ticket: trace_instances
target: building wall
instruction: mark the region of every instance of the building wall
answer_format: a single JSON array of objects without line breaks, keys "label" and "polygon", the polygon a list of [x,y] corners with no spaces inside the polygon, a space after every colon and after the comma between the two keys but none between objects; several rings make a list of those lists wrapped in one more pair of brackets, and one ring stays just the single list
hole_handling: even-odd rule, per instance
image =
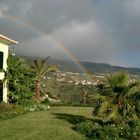
[{"label": "building wall", "polygon": [[[3,69],[6,70],[7,69],[7,65],[8,51],[8,46],[4,44],[0,43],[0,51],[4,53],[3,56]],[[6,82],[4,83],[3,84],[3,101],[7,103],[7,86]],[[0,72],[0,80],[3,80],[4,77],[4,73],[2,72]]]}]

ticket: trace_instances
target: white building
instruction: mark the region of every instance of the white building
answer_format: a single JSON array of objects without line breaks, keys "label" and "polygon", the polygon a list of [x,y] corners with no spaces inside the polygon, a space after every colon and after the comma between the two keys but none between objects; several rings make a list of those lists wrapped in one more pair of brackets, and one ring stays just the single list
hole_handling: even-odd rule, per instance
[{"label": "white building", "polygon": [[7,87],[6,80],[3,84],[2,80],[4,79],[4,72],[1,70],[5,70],[6,71],[7,69],[7,62],[9,47],[11,45],[17,44],[17,42],[7,37],[0,34],[0,101],[3,101],[7,103]]}]

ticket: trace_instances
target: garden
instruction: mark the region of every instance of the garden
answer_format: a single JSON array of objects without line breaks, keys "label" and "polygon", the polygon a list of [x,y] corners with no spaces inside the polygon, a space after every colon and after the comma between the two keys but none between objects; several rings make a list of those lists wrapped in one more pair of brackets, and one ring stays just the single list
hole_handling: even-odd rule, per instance
[{"label": "garden", "polygon": [[69,104],[66,106],[57,106],[57,104],[52,105],[48,99],[48,96],[46,92],[42,93],[42,82],[44,78],[47,74],[56,72],[58,70],[58,66],[55,64],[51,64],[47,63],[49,58],[43,59],[38,59],[29,64],[26,60],[20,57],[16,57],[9,54],[8,63],[8,70],[4,71],[5,75],[3,81],[7,80],[7,85],[9,90],[8,99],[8,104],[1,102],[0,105],[0,125],[2,126],[0,129],[0,139],[39,139],[41,140],[46,139],[55,140],[75,139],[80,140],[84,139],[107,140],[139,140],[140,136],[140,85],[139,81],[131,81],[128,72],[120,72],[106,76],[104,80],[99,82],[96,87],[96,91],[92,96],[92,106],[90,103],[90,107],[85,107],[86,105],[82,107],[68,106]]}]

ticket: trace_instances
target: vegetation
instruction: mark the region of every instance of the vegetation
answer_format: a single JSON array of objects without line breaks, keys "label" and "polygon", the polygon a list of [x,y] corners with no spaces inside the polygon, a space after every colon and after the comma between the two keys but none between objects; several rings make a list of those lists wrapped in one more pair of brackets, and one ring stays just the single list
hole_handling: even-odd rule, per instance
[{"label": "vegetation", "polygon": [[93,114],[94,118],[91,120],[87,120],[77,124],[74,129],[92,139],[111,140],[119,139],[124,140],[128,139],[139,140],[140,136],[140,123],[139,100],[140,98],[139,83],[130,81],[129,80],[128,74],[124,72],[119,72],[111,76],[107,77],[106,81],[97,85],[98,91],[96,95],[94,97],[94,101],[96,101],[96,106],[94,107]]},{"label": "vegetation", "polygon": [[49,58],[48,56],[47,58],[42,60],[38,59],[33,61],[34,62],[32,66],[32,68],[34,72],[36,77],[35,82],[36,97],[37,100],[40,101],[40,94],[41,86],[41,82],[48,72],[54,72],[56,69],[56,65],[48,64],[47,63],[47,62]]},{"label": "vegetation", "polygon": [[0,139],[3,140],[13,140],[17,139],[24,140],[24,139],[29,140],[36,140],[34,139],[41,140],[84,140],[87,138],[79,133],[78,133],[71,128],[77,123],[80,122],[87,117],[92,117],[91,113],[92,109],[91,107],[53,107],[48,111],[44,111],[34,112],[19,116],[12,119],[7,120],[3,121],[0,121],[0,131]]},{"label": "vegetation", "polygon": [[76,125],[75,128],[77,131],[87,136],[88,138],[96,140],[96,139],[105,140],[116,140],[114,139],[121,140],[139,140],[140,136],[140,121],[128,121],[124,123],[120,124],[115,124],[109,121],[104,121],[104,122],[101,120],[94,120],[90,121],[89,120],[82,122]]},{"label": "vegetation", "polygon": [[5,119],[13,117],[18,115],[23,114],[27,112],[43,110],[47,110],[48,108],[48,104],[43,105],[36,102],[34,96],[34,82],[36,77],[34,76],[34,72],[31,68],[29,64],[22,58],[21,57],[13,56],[9,53],[9,57],[7,62],[8,64],[8,70],[3,72],[5,73],[5,76],[3,83],[6,79],[9,91],[8,92],[8,104],[1,102],[0,105],[0,119]]},{"label": "vegetation", "polygon": [[100,93],[98,99],[99,97],[98,102],[93,112],[93,115],[96,116],[104,118],[106,118],[118,121],[120,120],[129,119],[135,119],[139,118],[138,103],[138,99],[136,99],[140,93],[139,91],[138,82],[129,82],[128,75],[128,74],[124,72],[120,72],[108,77],[106,83],[104,82],[105,85],[102,88],[102,93],[101,91],[101,87],[99,90]]},{"label": "vegetation", "polygon": [[[55,75],[50,75],[52,76],[50,80],[47,79],[46,74],[50,74],[50,72],[54,72],[56,69],[56,65],[48,64],[49,57],[45,59],[41,60],[34,60],[32,67],[23,59],[19,57],[15,57],[9,54],[8,63],[8,70],[4,71],[5,75],[4,81],[7,80],[9,91],[8,98],[9,96],[9,104],[1,102],[0,105],[0,125],[4,127],[0,127],[0,139],[49,139],[55,139],[59,140],[68,139],[75,139],[80,140],[88,138],[88,139],[113,140],[126,140],[128,139],[139,140],[140,136],[140,91],[139,82],[130,80],[128,73],[124,72],[119,72],[109,76],[98,84],[96,88],[92,86],[79,84],[78,85],[71,81],[71,77],[70,75],[66,81],[57,82]],[[74,105],[92,105],[94,109],[87,107],[53,107],[49,111],[49,98],[45,100],[42,105],[41,100],[41,92],[49,94],[48,95],[54,99],[61,99],[61,104]],[[23,113],[25,115],[17,117],[13,119],[9,119],[18,115],[22,115]],[[26,114],[24,113],[29,112],[35,112],[34,113]],[[78,77],[73,76],[74,80]],[[80,74],[79,76],[80,80],[82,78]],[[25,124],[23,125],[14,125],[16,124]],[[1,121],[8,118],[9,120]],[[28,135],[24,135],[29,131]],[[41,112],[36,112],[33,111],[43,111]]]},{"label": "vegetation", "polygon": [[[83,105],[88,106],[93,106],[93,100],[91,96],[93,96],[95,92],[95,88],[91,85],[84,85],[84,86],[81,84],[76,85],[73,81],[73,83],[69,83],[70,79],[72,76],[70,75],[66,76],[66,80],[61,82],[57,81],[57,77],[56,76],[52,74],[48,76],[52,78],[51,79],[47,79],[47,77],[43,82],[44,88],[43,86],[43,91],[48,93],[50,97],[58,99],[62,100],[61,101],[59,104],[60,105],[72,105],[79,106]],[[88,94],[86,99],[86,103],[84,105],[84,93],[87,92]],[[78,75],[74,77],[76,78],[75,79],[79,80],[79,77],[82,78],[86,78]],[[59,105],[58,104],[54,104],[57,105]]]},{"label": "vegetation", "polygon": [[34,76],[32,71],[30,67],[25,60],[19,57],[15,57],[10,54],[9,53],[8,62],[8,69],[6,73],[5,71],[5,75],[7,82],[8,80],[8,85],[9,93],[8,95],[9,99],[9,103],[21,104],[26,100],[31,100],[33,98],[34,84]]},{"label": "vegetation", "polygon": [[[80,62],[85,69],[91,73],[106,73],[104,74],[110,73],[108,74],[112,73],[111,74],[115,73],[119,71],[126,71],[130,74],[133,74],[138,76],[139,78],[140,73],[140,69],[138,68],[129,68],[117,66],[113,66],[109,64],[103,63],[86,62],[85,62]],[[64,60],[57,60],[58,62],[61,66],[61,70],[64,71],[79,72],[77,73],[84,72],[74,63],[76,62]]]},{"label": "vegetation", "polygon": [[15,117],[15,116],[24,114],[27,112],[23,109],[25,108],[20,107],[22,106],[16,105],[10,105],[3,102],[1,102],[0,105],[0,120],[3,120]]}]

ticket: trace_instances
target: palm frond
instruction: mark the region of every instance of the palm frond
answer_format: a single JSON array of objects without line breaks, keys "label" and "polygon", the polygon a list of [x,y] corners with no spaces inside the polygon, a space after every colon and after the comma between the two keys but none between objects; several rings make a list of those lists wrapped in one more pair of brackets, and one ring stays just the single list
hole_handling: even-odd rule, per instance
[{"label": "palm frond", "polygon": [[139,116],[138,102],[139,98],[140,90],[139,82],[129,82],[129,77],[127,73],[125,72],[120,72],[113,75],[107,77],[107,79],[105,83],[105,85],[98,85],[97,87],[100,92],[97,93],[101,93],[93,98],[97,98],[96,99],[101,101],[94,109],[93,114],[98,116],[99,117],[107,118],[117,120],[127,118],[137,118]]},{"label": "palm frond", "polygon": [[121,119],[120,111],[117,105],[113,105],[112,103],[112,111],[109,115],[109,119],[117,121]]},{"label": "palm frond", "polygon": [[116,87],[118,87],[126,85],[128,81],[128,74],[125,72],[119,72],[109,77],[107,77],[108,84],[113,88]]}]

